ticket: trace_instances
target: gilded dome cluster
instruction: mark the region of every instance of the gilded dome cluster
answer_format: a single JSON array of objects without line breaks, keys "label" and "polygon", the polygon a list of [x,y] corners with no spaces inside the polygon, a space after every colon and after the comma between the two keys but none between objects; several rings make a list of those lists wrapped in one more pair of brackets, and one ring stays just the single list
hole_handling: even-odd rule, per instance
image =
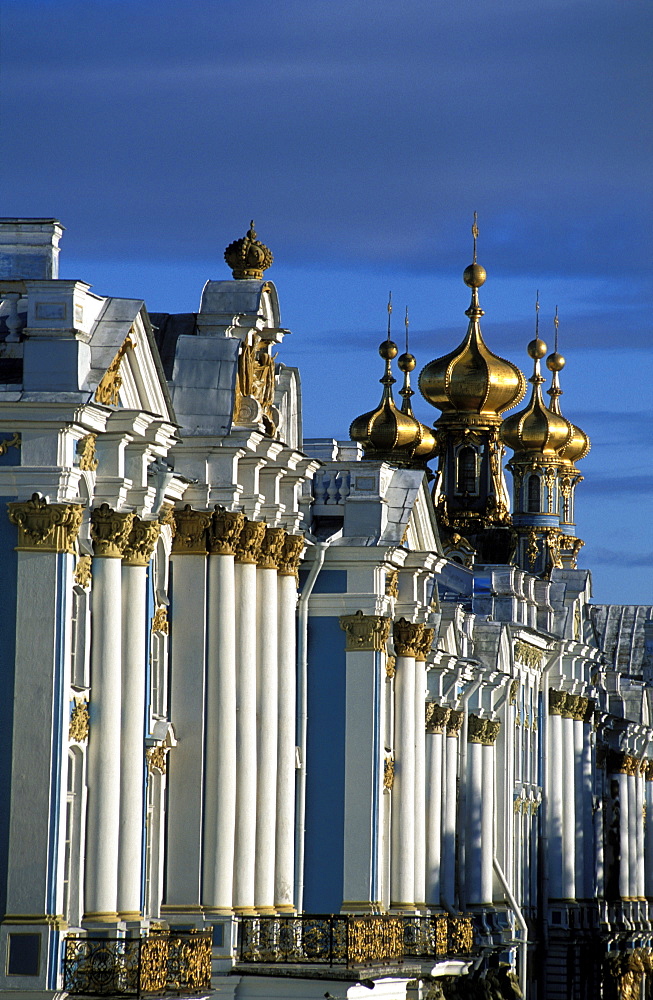
[{"label": "gilded dome cluster", "polygon": [[425,399],[445,415],[460,413],[475,414],[495,424],[499,423],[501,414],[521,402],[526,390],[525,378],[517,366],[497,356],[488,349],[482,337],[479,320],[485,314],[479,305],[478,290],[486,281],[486,270],[475,261],[464,271],[463,280],[472,290],[471,306],[465,311],[469,321],[467,333],[463,341],[456,350],[427,364],[419,376],[419,388]]}]

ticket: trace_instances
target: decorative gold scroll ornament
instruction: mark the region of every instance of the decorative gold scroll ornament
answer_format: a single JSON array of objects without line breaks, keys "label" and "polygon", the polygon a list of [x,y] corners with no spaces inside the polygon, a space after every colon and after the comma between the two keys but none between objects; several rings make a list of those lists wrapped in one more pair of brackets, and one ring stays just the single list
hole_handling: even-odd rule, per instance
[{"label": "decorative gold scroll ornament", "polygon": [[45,552],[70,553],[74,552],[74,544],[82,521],[83,509],[81,505],[71,504],[51,504],[37,493],[33,493],[29,501],[8,504],[8,519],[19,528],[17,551],[26,551],[37,550]]},{"label": "decorative gold scroll ornament", "polygon": [[94,508],[91,512],[91,535],[94,546],[94,554],[99,557],[112,558],[122,558],[123,552],[127,545],[134,519],[134,514],[130,512],[118,512],[112,509],[107,503],[103,503],[99,508]]},{"label": "decorative gold scroll ornament", "polygon": [[339,617],[340,626],[346,634],[346,651],[381,651],[385,650],[390,631],[391,622],[389,618],[373,615],[366,616],[360,609],[353,615]]},{"label": "decorative gold scroll ornament", "polygon": [[14,447],[20,450],[21,446],[21,434],[18,432],[14,432],[11,438],[6,439],[0,442],[0,456],[5,455],[10,447]]},{"label": "decorative gold scroll ornament", "polygon": [[392,655],[387,655],[386,660],[386,676],[391,679],[394,678],[396,670],[396,657]]},{"label": "decorative gold scroll ornament", "polygon": [[123,559],[126,565],[144,567],[148,566],[161,529],[160,520],[152,520],[146,521],[134,516],[131,529],[123,551]]},{"label": "decorative gold scroll ornament", "polygon": [[69,739],[76,742],[86,742],[89,735],[90,720],[88,704],[87,700],[82,697],[76,697],[74,701],[74,705],[71,713],[69,725]]},{"label": "decorative gold scroll ornament", "polygon": [[89,433],[82,438],[77,443],[77,452],[79,459],[79,467],[81,471],[96,471],[98,467],[99,462],[95,454],[95,450],[97,435],[93,433]]},{"label": "decorative gold scroll ornament", "polygon": [[514,644],[514,654],[515,660],[533,669],[537,669],[541,668],[544,656],[544,651],[533,645],[522,640],[517,640]]},{"label": "decorative gold scroll ornament", "polygon": [[169,634],[169,624],[167,616],[167,609],[163,606],[157,607],[157,609],[152,619],[151,628],[151,633],[156,633]]},{"label": "decorative gold scroll ornament", "polygon": [[145,753],[148,769],[150,773],[157,772],[164,774],[166,773],[166,756],[169,748],[162,744],[157,744],[156,746],[147,748]]},{"label": "decorative gold scroll ornament", "polygon": [[134,349],[134,344],[129,334],[118,351],[97,387],[94,398],[96,402],[105,405],[117,406],[119,402],[119,392],[122,385],[122,377],[120,373],[121,362],[128,349]]},{"label": "decorative gold scroll ornament", "polygon": [[398,581],[399,571],[396,569],[387,572],[385,582],[385,594],[390,597],[397,598],[398,596]]},{"label": "decorative gold scroll ornament", "polygon": [[393,758],[389,756],[386,756],[384,762],[384,766],[383,785],[385,789],[392,790],[394,782],[395,771],[395,767]]},{"label": "decorative gold scroll ornament", "polygon": [[92,560],[90,555],[82,555],[78,560],[74,574],[74,582],[83,588],[85,588],[90,584],[92,577],[91,570]]}]

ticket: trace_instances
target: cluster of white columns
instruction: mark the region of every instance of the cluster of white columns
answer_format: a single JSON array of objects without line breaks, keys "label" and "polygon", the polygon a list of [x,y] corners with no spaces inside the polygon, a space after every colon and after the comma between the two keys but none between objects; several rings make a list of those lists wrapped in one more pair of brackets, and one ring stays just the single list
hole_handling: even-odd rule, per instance
[{"label": "cluster of white columns", "polygon": [[[169,839],[166,911],[251,915],[293,911],[294,875],[295,741],[295,614],[297,598],[297,568],[304,545],[303,537],[218,507],[213,513],[188,508],[176,513],[178,531],[173,547],[173,624],[200,616],[206,627],[198,629],[203,645],[192,654],[173,645],[172,715],[181,748],[187,727],[199,742],[174,758],[169,777]],[[185,709],[174,696],[186,687],[192,697],[195,719],[185,719]],[[189,788],[202,800],[195,811],[188,809]],[[179,841],[192,850],[189,880],[188,853],[179,850]],[[197,528],[181,528],[187,521]]]},{"label": "cluster of white columns", "polygon": [[143,668],[143,650],[146,646],[147,615],[146,606],[146,569],[160,530],[159,521],[141,521],[131,513],[117,512],[104,503],[90,513],[94,551],[92,574],[91,720],[88,756],[88,791],[84,910],[84,921],[110,923],[119,920],[138,920],[141,916],[141,877],[143,837],[144,723],[146,679]]},{"label": "cluster of white columns", "polygon": [[621,899],[627,901],[644,901],[647,893],[647,871],[651,866],[651,854],[650,839],[647,847],[648,808],[645,815],[645,800],[650,796],[647,787],[648,766],[633,755],[623,752],[609,751],[608,756],[608,780],[611,787],[614,816],[618,811],[618,892]]}]

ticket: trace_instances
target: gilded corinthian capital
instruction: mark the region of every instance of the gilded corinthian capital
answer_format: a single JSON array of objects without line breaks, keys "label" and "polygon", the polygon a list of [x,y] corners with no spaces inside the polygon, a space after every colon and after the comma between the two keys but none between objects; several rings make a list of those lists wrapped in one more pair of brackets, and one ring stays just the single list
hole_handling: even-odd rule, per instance
[{"label": "gilded corinthian capital", "polygon": [[565,691],[561,691],[550,688],[549,691],[549,711],[551,715],[564,715],[566,710],[567,698],[567,694]]},{"label": "gilded corinthian capital", "polygon": [[451,711],[450,707],[441,705],[434,702],[426,702],[426,733],[440,735],[444,733]]},{"label": "gilded corinthian capital", "polygon": [[236,546],[245,521],[245,516],[242,512],[230,511],[217,505],[212,515],[208,538],[210,553],[216,555],[235,555]]},{"label": "gilded corinthian capital", "polygon": [[[394,644],[397,655],[402,656],[419,657],[421,660],[426,658],[421,655],[423,647],[425,626],[420,623],[411,623],[402,617],[399,621],[394,623],[393,634]],[[432,639],[432,630],[430,630]]]},{"label": "gilded corinthian capital", "polygon": [[123,560],[125,565],[147,567],[149,563],[162,526],[158,520],[145,521],[135,516],[132,525],[128,538],[123,551]]},{"label": "gilded corinthian capital", "polygon": [[8,504],[8,519],[19,528],[17,551],[38,550],[44,552],[70,553],[74,551],[74,545],[82,519],[83,509],[81,505],[65,504],[51,504],[37,493],[33,493],[29,501]]},{"label": "gilded corinthian capital", "polygon": [[469,743],[478,744],[486,744],[488,720],[473,714],[468,715],[468,722],[467,739]]},{"label": "gilded corinthian capital", "polygon": [[423,629],[421,638],[418,642],[415,657],[417,661],[426,661],[428,654],[430,651],[433,643],[434,633],[434,629],[424,626]]},{"label": "gilded corinthian capital", "polygon": [[375,615],[365,616],[361,610],[352,615],[339,617],[340,627],[346,632],[346,652],[367,650],[384,651],[389,634],[390,626],[390,619]]},{"label": "gilded corinthian capital", "polygon": [[134,520],[134,514],[130,512],[117,512],[104,502],[99,508],[94,508],[91,512],[91,535],[94,547],[94,555],[98,557],[113,558],[121,558],[126,547]]},{"label": "gilded corinthian capital", "polygon": [[286,531],[280,527],[266,527],[265,533],[262,540],[260,552],[258,560],[258,567],[265,569],[277,569],[282,556]]},{"label": "gilded corinthian capital", "polygon": [[279,574],[282,576],[298,576],[299,563],[305,546],[305,540],[302,535],[286,534],[282,553],[279,562]]},{"label": "gilded corinthian capital", "polygon": [[262,544],[265,536],[266,526],[264,522],[260,521],[250,521],[246,517],[237,541],[235,550],[236,562],[247,564],[256,564],[259,559]]},{"label": "gilded corinthian capital", "polygon": [[193,510],[190,504],[186,504],[183,509],[175,509],[173,513],[175,528],[172,547],[172,554],[177,555],[185,554],[190,555],[205,555],[207,551],[206,533],[211,521],[211,514],[206,511]]}]

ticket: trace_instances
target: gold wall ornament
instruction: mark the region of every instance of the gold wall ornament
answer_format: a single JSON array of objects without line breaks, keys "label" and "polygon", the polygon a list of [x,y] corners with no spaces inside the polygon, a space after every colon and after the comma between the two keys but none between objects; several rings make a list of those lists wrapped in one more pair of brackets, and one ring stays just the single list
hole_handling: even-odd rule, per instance
[{"label": "gold wall ornament", "polygon": [[394,782],[395,768],[394,759],[390,756],[386,756],[384,762],[383,787],[388,790],[392,790]]},{"label": "gold wall ornament", "polygon": [[294,576],[297,580],[299,569],[299,563],[306,544],[304,537],[302,535],[286,534],[284,542],[283,551],[279,561],[279,575],[284,576]]},{"label": "gold wall ornament", "polygon": [[169,624],[167,616],[167,608],[164,606],[159,606],[156,610],[151,623],[151,633],[157,633],[169,634]]},{"label": "gold wall ornament", "polygon": [[172,555],[207,555],[207,530],[211,522],[211,514],[206,511],[194,510],[189,503],[181,509],[174,509],[174,515],[175,529],[172,546]]},{"label": "gold wall ornament", "polygon": [[390,632],[391,620],[385,617],[374,615],[365,616],[360,609],[353,615],[343,616],[339,618],[340,626],[346,634],[346,652],[361,651],[384,651]]},{"label": "gold wall ornament", "polygon": [[209,527],[208,542],[209,553],[213,555],[235,555],[236,545],[246,517],[242,512],[230,511],[216,504]]},{"label": "gold wall ornament", "polygon": [[133,512],[118,512],[111,508],[106,502],[99,507],[93,508],[91,512],[91,535],[94,547],[94,553],[95,557],[114,558],[122,558],[133,525],[134,517]]},{"label": "gold wall ornament", "polygon": [[387,655],[386,660],[386,677],[391,679],[395,677],[396,669],[396,657],[392,655]]},{"label": "gold wall ornament", "polygon": [[92,560],[90,555],[82,555],[78,559],[74,574],[74,582],[85,589],[91,582],[92,576],[91,570]]},{"label": "gold wall ornament", "polygon": [[21,440],[21,434],[18,432],[14,432],[11,438],[8,438],[0,442],[0,456],[5,455],[10,447],[14,447],[20,450],[22,441]]},{"label": "gold wall ornament", "polygon": [[457,710],[451,709],[449,715],[446,728],[448,737],[458,737],[460,733],[462,725],[464,714],[462,710]]},{"label": "gold wall ornament", "polygon": [[441,705],[435,702],[426,702],[426,732],[430,734],[440,735],[444,734],[451,712],[450,707]]},{"label": "gold wall ornament", "polygon": [[274,396],[276,386],[275,367],[275,358],[270,353],[270,348],[255,334],[256,340],[251,344],[243,343],[239,356],[234,398],[233,419],[234,424],[249,424],[255,419],[256,403],[260,405],[264,425],[267,433],[273,436],[276,432]]},{"label": "gold wall ornament", "polygon": [[129,349],[134,349],[134,344],[129,334],[123,343],[97,386],[94,398],[96,402],[104,405],[117,406],[119,402],[119,392],[122,385],[122,377],[120,373],[120,369],[123,357]]},{"label": "gold wall ornament", "polygon": [[432,647],[434,636],[434,628],[423,626],[422,634],[417,644],[415,659],[420,662],[425,662]]},{"label": "gold wall ornament", "polygon": [[509,703],[514,706],[517,694],[519,687],[519,678],[515,677],[511,682],[509,692]]},{"label": "gold wall ornament", "polygon": [[76,742],[86,742],[89,736],[90,720],[88,701],[83,697],[75,697],[70,717],[69,726],[69,739]]},{"label": "gold wall ornament", "polygon": [[398,580],[399,572],[397,568],[386,572],[385,585],[385,595],[390,597],[397,598],[398,596]]},{"label": "gold wall ornament", "polygon": [[533,669],[540,669],[544,659],[544,651],[533,645],[522,640],[517,640],[514,644],[514,659]]},{"label": "gold wall ornament", "polygon": [[8,503],[8,519],[19,528],[17,551],[28,551],[37,550],[45,552],[74,553],[74,544],[82,521],[83,506],[75,504],[51,504],[37,493],[33,493],[29,501]]},{"label": "gold wall ornament", "polygon": [[449,917],[449,929],[450,949],[453,954],[468,953],[473,949],[474,943],[474,937],[472,919],[469,917]]},{"label": "gold wall ornament", "polygon": [[176,525],[174,515],[175,510],[173,505],[169,504],[163,504],[160,509],[159,517],[159,521],[162,527],[167,526],[170,528],[173,539],[176,532]]},{"label": "gold wall ornament", "polygon": [[161,524],[159,520],[143,520],[134,515],[131,529],[123,550],[123,560],[125,565],[147,567],[150,561],[161,530]]},{"label": "gold wall ornament", "polygon": [[93,433],[88,433],[77,442],[77,453],[79,460],[79,468],[83,471],[96,471],[98,467],[99,462],[95,454],[95,450],[97,435]]},{"label": "gold wall ornament", "polygon": [[556,471],[552,466],[547,466],[544,475],[547,491],[547,509],[549,514],[553,514],[555,484],[556,482]]},{"label": "gold wall ornament", "polygon": [[261,549],[266,531],[266,524],[262,521],[252,521],[245,517],[235,548],[235,560],[237,563],[250,564],[257,564],[260,557]]},{"label": "gold wall ornament", "polygon": [[539,551],[537,536],[535,531],[531,530],[528,534],[528,539],[527,556],[529,564],[532,569],[538,557]]},{"label": "gold wall ornament", "polygon": [[169,748],[160,743],[154,746],[146,748],[145,754],[148,770],[151,773],[157,772],[161,774],[166,774],[166,757]]},{"label": "gold wall ornament", "polygon": [[563,716],[566,710],[567,694],[566,692],[549,688],[549,713],[552,715],[558,715]]},{"label": "gold wall ornament", "polygon": [[393,637],[395,652],[400,656],[416,657],[418,653],[421,653],[421,644],[423,640],[424,625],[420,623],[411,623],[403,617],[393,625]]},{"label": "gold wall ornament", "polygon": [[258,563],[259,568],[277,570],[283,552],[284,543],[286,531],[280,527],[266,527],[265,533],[262,539]]}]

